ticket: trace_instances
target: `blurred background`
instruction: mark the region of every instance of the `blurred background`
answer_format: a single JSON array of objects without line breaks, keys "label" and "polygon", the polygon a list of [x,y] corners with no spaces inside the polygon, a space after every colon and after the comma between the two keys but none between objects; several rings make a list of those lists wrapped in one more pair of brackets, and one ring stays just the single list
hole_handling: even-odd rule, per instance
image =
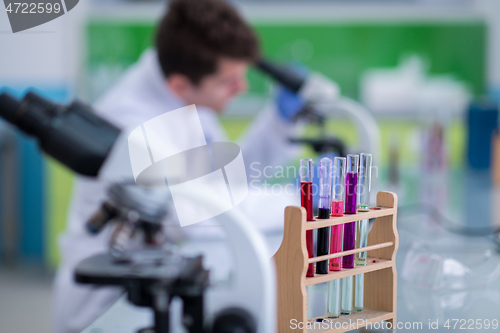
[{"label": "blurred background", "polygon": [[[374,114],[381,131],[381,156],[374,162],[378,169],[375,192],[382,189],[398,192],[400,202],[399,223],[401,244],[398,261],[401,320],[417,318],[425,322],[434,316],[462,318],[470,303],[470,297],[482,299],[477,292],[468,292],[471,285],[488,287],[500,275],[494,232],[500,225],[500,195],[495,188],[497,158],[495,142],[500,90],[500,1],[486,0],[271,0],[232,1],[258,31],[265,56],[276,61],[302,64],[327,76],[339,84],[342,94],[360,102]],[[76,97],[91,104],[106,91],[152,42],[156,22],[164,11],[165,1],[143,1],[96,0],[80,2],[69,14],[30,30],[12,35],[5,11],[0,13],[0,91],[8,86],[21,96],[30,87],[54,101],[67,102]],[[64,230],[73,174],[39,153],[35,143],[2,122],[0,128],[0,318],[1,332],[50,332],[51,277],[58,262],[57,237]],[[271,82],[252,69],[248,75],[251,90],[232,103],[221,119],[231,139],[237,139],[256,114],[271,97]],[[353,124],[341,117],[328,121],[327,130],[349,145],[355,145],[357,138]],[[461,264],[456,280],[463,278],[457,287],[446,282],[448,267]],[[417,301],[425,291],[434,297],[432,310]],[[499,293],[485,306],[498,312]],[[304,157],[315,155],[311,150],[305,149]],[[440,273],[426,274],[427,270]]]}]

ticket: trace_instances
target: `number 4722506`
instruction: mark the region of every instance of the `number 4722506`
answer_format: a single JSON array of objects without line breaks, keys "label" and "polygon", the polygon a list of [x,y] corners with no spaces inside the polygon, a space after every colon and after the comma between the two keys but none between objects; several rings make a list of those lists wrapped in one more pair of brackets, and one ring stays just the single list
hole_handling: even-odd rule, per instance
[{"label": "number 4722506", "polygon": [[488,319],[467,319],[469,320],[463,319],[448,319],[443,326],[448,329],[454,329],[452,330],[461,329],[467,330],[480,329],[490,329],[490,328],[495,330],[499,328],[499,323],[497,319],[490,320]]},{"label": "number 4722506", "polygon": [[53,4],[51,3],[9,3],[5,10],[9,13],[17,13],[28,14],[45,13],[59,13],[61,10],[61,5],[58,3]]}]

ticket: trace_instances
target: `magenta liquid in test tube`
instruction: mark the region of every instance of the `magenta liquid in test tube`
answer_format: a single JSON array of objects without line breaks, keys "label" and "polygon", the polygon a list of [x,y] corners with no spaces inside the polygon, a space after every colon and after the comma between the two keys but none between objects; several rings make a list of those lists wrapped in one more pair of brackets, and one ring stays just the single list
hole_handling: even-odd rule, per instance
[{"label": "magenta liquid in test tube", "polygon": [[358,173],[358,169],[359,155],[351,155],[350,153],[347,157],[347,166],[346,187],[345,210],[345,214],[355,214],[357,211],[357,196],[356,189],[357,191]]},{"label": "magenta liquid in test tube", "polygon": [[[345,181],[346,163],[346,158],[340,157],[335,157],[333,164],[332,204],[332,216],[342,216],[344,212]],[[341,279],[328,281],[327,314],[328,318],[338,318],[341,313]],[[337,253],[342,251],[343,224],[331,225],[330,254]],[[341,271],[341,257],[340,257],[330,259],[329,268],[330,271]]]},{"label": "magenta liquid in test tube", "polygon": [[334,159],[333,166],[334,170],[333,171],[332,200],[332,212],[331,216],[344,216],[345,185],[346,159],[347,158],[341,157],[335,157]]},{"label": "magenta liquid in test tube", "polygon": [[[322,158],[320,162],[319,189],[318,219],[330,219],[331,196],[332,192],[331,188],[332,166],[332,161],[328,158]],[[319,228],[317,232],[317,250],[316,252],[317,256],[328,255],[329,253],[329,249],[330,227]],[[316,274],[328,274],[328,267],[329,259],[316,263]]]},{"label": "magenta liquid in test tube", "polygon": [[[356,194],[357,187],[358,169],[359,155],[347,155],[347,166],[346,189],[346,199],[345,214],[355,214],[357,207],[357,192]],[[343,249],[344,251],[353,250],[355,247],[356,222],[351,222],[344,225],[344,238]],[[347,268],[354,268],[354,255],[348,255],[343,257],[342,267]]]},{"label": "magenta liquid in test tube", "polygon": [[[346,165],[346,158],[342,157],[335,157],[333,163],[333,173],[332,196],[332,216],[343,216],[344,214],[345,181]],[[331,226],[330,253],[337,253],[342,251],[343,224],[339,224]],[[341,257],[340,257],[330,259],[329,271],[341,271]]]},{"label": "magenta liquid in test tube", "polygon": [[[299,170],[301,186],[301,206],[305,208],[307,213],[307,221],[314,221],[313,214],[313,196],[312,189],[313,167],[313,159],[300,159],[300,168]],[[313,230],[306,230],[306,244],[308,252],[309,258],[314,257]],[[309,263],[306,275],[308,277],[314,277],[314,263]]]},{"label": "magenta liquid in test tube", "polygon": [[344,214],[344,200],[340,200],[334,199],[332,201],[332,212],[331,216],[335,217],[336,216],[343,216]]}]

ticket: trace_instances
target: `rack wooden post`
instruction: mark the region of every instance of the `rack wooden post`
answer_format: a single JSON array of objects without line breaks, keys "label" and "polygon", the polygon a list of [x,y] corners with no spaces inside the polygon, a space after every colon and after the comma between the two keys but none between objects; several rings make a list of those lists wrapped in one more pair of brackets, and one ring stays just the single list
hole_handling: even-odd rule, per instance
[{"label": "rack wooden post", "polygon": [[[289,205],[285,210],[284,234],[282,243],[274,257],[276,263],[278,283],[278,333],[289,332],[343,332],[362,327],[385,320],[395,326],[396,320],[397,278],[395,259],[399,241],[396,225],[397,211],[397,194],[390,192],[377,192],[377,207],[381,209],[338,217],[332,217],[326,220],[307,221],[305,208]],[[306,286],[312,285],[365,273],[364,284],[364,312],[353,312],[351,315],[329,320],[328,328],[322,328],[320,323],[315,322],[317,318],[308,319]],[[306,230],[316,229],[329,226],[367,219],[376,218],[368,237],[368,247],[313,258],[309,258],[306,246]],[[361,252],[368,251],[367,265],[325,274],[317,274],[313,277],[306,277],[307,267],[309,263]],[[307,321],[311,322],[312,329],[307,328]],[[299,322],[303,325],[304,329],[297,329]],[[356,323],[355,328],[351,325],[343,323]],[[326,315],[318,318],[326,318]]]}]

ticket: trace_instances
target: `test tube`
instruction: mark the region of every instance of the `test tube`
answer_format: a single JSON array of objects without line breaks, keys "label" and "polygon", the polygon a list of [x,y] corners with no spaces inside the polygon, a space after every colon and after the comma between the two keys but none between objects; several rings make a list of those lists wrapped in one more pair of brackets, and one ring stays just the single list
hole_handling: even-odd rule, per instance
[{"label": "test tube", "polygon": [[[319,181],[319,190],[318,219],[330,219],[331,197],[332,160],[328,158],[322,158],[320,162]],[[317,234],[317,256],[328,255],[329,253],[329,242],[330,234],[329,236],[330,227],[319,228]],[[316,264],[316,274],[328,274],[328,260],[324,260]]]},{"label": "test tube", "polygon": [[340,317],[341,287],[341,279],[336,279],[338,280],[333,280],[328,282],[328,293],[327,314],[328,318],[336,318]]},{"label": "test tube", "polygon": [[[301,202],[301,206],[305,208],[307,213],[307,221],[313,221],[313,201],[312,188],[313,166],[313,159],[301,159],[300,161],[299,176],[300,174]],[[308,252],[309,258],[314,257],[314,249],[313,234],[313,230],[306,230],[306,244]],[[306,277],[314,277],[314,263],[309,263]]]},{"label": "test tube", "polygon": [[346,187],[345,210],[345,214],[356,214],[357,210],[357,194],[358,172],[358,166],[359,156],[350,154],[347,157],[347,168]]},{"label": "test tube", "polygon": [[[358,207],[362,209],[368,209],[370,205],[371,176],[372,160],[372,155],[362,153],[360,156],[359,178],[358,191]],[[369,220],[365,219],[357,222],[356,244],[356,248],[367,247]],[[364,266],[366,263],[367,251],[356,254],[355,264],[359,266]]]},{"label": "test tube", "polygon": [[[340,157],[335,157],[333,164],[332,206],[332,216],[342,216],[344,212],[345,181],[346,163],[346,158]],[[341,289],[341,280],[337,279],[328,282],[327,316],[330,318],[338,318],[340,315]],[[331,226],[330,253],[337,253],[342,251],[343,224]],[[341,271],[341,257],[340,257],[330,259],[329,271]]]},{"label": "test tube", "polygon": [[[357,207],[357,192],[358,165],[359,155],[347,155],[347,170],[346,183],[345,214],[355,214]],[[350,314],[352,310],[353,292],[353,280],[351,276],[342,279],[341,314],[346,315]],[[354,249],[356,232],[356,222],[345,223],[344,230],[344,235],[343,250],[346,251]],[[343,257],[342,262],[342,268],[354,268],[354,255],[348,255]]]},{"label": "test tube", "polygon": [[[350,214],[356,213],[357,190],[358,166],[359,155],[347,155],[347,166],[346,189],[346,200],[345,213]],[[356,222],[345,223],[344,231],[343,251],[353,250],[355,248]],[[343,256],[342,268],[354,268],[354,255]]]},{"label": "test tube", "polygon": [[[370,203],[371,179],[372,155],[363,153],[360,156],[359,178],[358,195],[358,208],[365,209],[369,209]],[[364,295],[364,274],[360,274],[355,277],[354,307],[354,311],[363,311]],[[369,220],[365,219],[357,222],[356,247],[359,248],[366,247],[368,242],[368,234]],[[356,254],[355,259],[356,266],[365,266],[367,258],[367,251]]]},{"label": "test tube", "polygon": [[342,279],[342,287],[341,314],[344,315],[350,315],[352,311],[353,295],[352,284],[353,286],[352,276],[350,276]]},{"label": "test tube", "polygon": [[345,186],[346,160],[346,158],[342,157],[335,157],[333,164],[333,174],[332,197],[332,216],[344,216],[344,208]]},{"label": "test tube", "polygon": [[[334,160],[333,173],[332,198],[332,216],[342,216],[344,212],[345,181],[346,165],[346,158],[340,157],[335,157]],[[330,253],[337,253],[342,251],[343,224],[331,226]],[[341,271],[341,257],[340,257],[330,259],[330,265],[329,267],[330,271]]]},{"label": "test tube", "polygon": [[354,301],[354,305],[353,309],[355,312],[359,312],[363,311],[364,303],[364,274],[359,274],[355,276],[355,280]]},{"label": "test tube", "polygon": [[372,158],[372,154],[361,153],[360,156],[359,170],[359,174],[358,181],[359,179],[358,194],[358,208],[368,209],[370,205],[371,178]]}]

